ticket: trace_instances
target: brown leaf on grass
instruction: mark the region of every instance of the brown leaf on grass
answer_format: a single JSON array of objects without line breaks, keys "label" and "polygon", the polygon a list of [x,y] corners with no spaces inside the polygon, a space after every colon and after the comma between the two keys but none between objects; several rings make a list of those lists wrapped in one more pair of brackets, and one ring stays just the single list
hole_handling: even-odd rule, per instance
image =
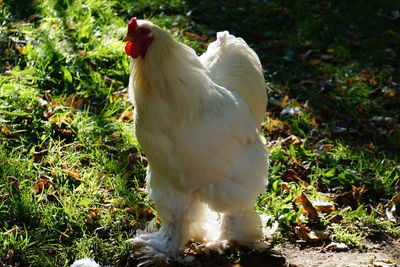
[{"label": "brown leaf on grass", "polygon": [[81,56],[86,56],[87,54],[88,53],[84,50],[77,50],[76,53]]},{"label": "brown leaf on grass", "polygon": [[[375,80],[376,83],[375,76],[374,72],[371,71],[367,69],[363,69],[362,72],[362,74],[360,76],[360,80],[364,83],[369,84],[371,85],[370,81],[373,80]],[[372,83],[374,83],[373,81]]]},{"label": "brown leaf on grass", "polygon": [[304,229],[304,227],[299,226],[295,226],[297,227],[294,227],[294,231],[297,236],[300,240],[304,240],[310,242],[315,242],[319,240],[315,235],[311,235],[309,232]]},{"label": "brown leaf on grass", "polygon": [[311,125],[317,130],[321,129],[320,128],[319,124],[317,123],[319,122],[317,122],[315,117],[312,117],[311,120]]},{"label": "brown leaf on grass", "polygon": [[19,53],[23,55],[26,55],[27,53],[26,45],[22,45],[18,43],[16,44],[15,45],[15,50]]},{"label": "brown leaf on grass", "polygon": [[349,84],[353,84],[359,81],[360,80],[356,77],[351,77],[347,79],[347,83]]},{"label": "brown leaf on grass", "polygon": [[61,243],[65,243],[69,237],[70,236],[73,234],[74,234],[74,230],[72,226],[71,225],[67,225],[67,226],[66,230],[62,233],[60,234],[59,238],[59,242]]},{"label": "brown leaf on grass", "polygon": [[266,123],[262,125],[263,130],[267,132],[269,136],[273,139],[277,139],[282,136],[287,136],[291,134],[291,129],[290,125],[280,120],[272,118],[270,112],[267,112],[266,121]]},{"label": "brown leaf on grass", "polygon": [[130,154],[129,154],[127,159],[129,164],[129,168],[131,169],[136,166],[143,166],[141,165],[147,166],[148,162],[147,162],[146,158],[142,157],[139,153],[132,153]]},{"label": "brown leaf on grass", "polygon": [[116,189],[110,185],[109,185],[105,187],[107,188],[106,189],[109,191],[113,191]]},{"label": "brown leaf on grass", "polygon": [[318,216],[318,212],[316,209],[304,193],[302,192],[300,195],[293,199],[293,202],[297,202],[301,203],[302,207],[302,212],[307,216]]},{"label": "brown leaf on grass", "polygon": [[311,243],[320,241],[325,240],[329,238],[330,234],[328,231],[315,230],[311,230],[310,228],[305,225],[301,223],[297,223],[297,225],[293,229],[295,233],[300,240],[303,240]]},{"label": "brown leaf on grass", "polygon": [[330,152],[334,147],[334,145],[332,144],[323,144],[319,146],[318,149],[326,153]]},{"label": "brown leaf on grass", "polygon": [[283,183],[281,184],[280,193],[283,194],[290,191],[290,190],[289,186],[285,183]]},{"label": "brown leaf on grass", "polygon": [[300,180],[300,179],[296,171],[292,169],[287,169],[283,175],[284,180],[287,181],[293,181]]},{"label": "brown leaf on grass", "polygon": [[349,206],[355,209],[360,205],[362,198],[362,193],[363,193],[365,189],[365,185],[359,186],[361,187],[352,186],[352,190],[341,194],[336,197],[335,201],[338,205],[343,206]]},{"label": "brown leaf on grass", "polygon": [[24,55],[27,54],[27,50],[26,47],[27,41],[25,40],[17,39],[17,38],[13,36],[9,36],[9,40],[11,41],[14,46],[14,49],[19,53]]},{"label": "brown leaf on grass", "polygon": [[10,232],[15,235],[18,234],[24,233],[23,232],[23,230],[19,227],[17,225],[13,225],[9,231]]},{"label": "brown leaf on grass", "polygon": [[321,202],[320,201],[312,203],[315,208],[317,211],[325,213],[329,213],[335,210],[334,204],[330,202]]},{"label": "brown leaf on grass", "polygon": [[49,153],[49,151],[47,150],[41,150],[43,151],[34,152],[32,155],[34,159],[34,162],[37,163],[41,162],[43,158],[47,156]]},{"label": "brown leaf on grass", "polygon": [[190,37],[190,38],[195,40],[206,41],[208,39],[207,35],[203,34],[201,35],[194,33],[186,31],[185,31],[182,33],[186,36]]},{"label": "brown leaf on grass", "polygon": [[66,174],[75,179],[80,179],[80,176],[78,172],[66,169],[62,169],[61,171]]},{"label": "brown leaf on grass", "polygon": [[111,139],[115,140],[116,139],[120,138],[122,136],[122,132],[120,131],[116,131],[114,132],[110,135]]},{"label": "brown leaf on grass", "polygon": [[285,95],[281,101],[278,105],[279,107],[284,108],[286,106],[288,99],[289,101],[289,96],[290,95],[286,94]]},{"label": "brown leaf on grass", "polygon": [[305,181],[301,179],[299,174],[293,169],[287,169],[283,175],[284,180],[287,181],[294,181],[299,183],[302,188],[307,189],[310,185]]},{"label": "brown leaf on grass", "polygon": [[391,201],[395,203],[399,203],[400,205],[400,193],[398,194],[391,199]]},{"label": "brown leaf on grass", "polygon": [[125,211],[129,214],[135,214],[136,212],[136,207],[132,206],[129,206],[125,208]]},{"label": "brown leaf on grass", "polygon": [[155,217],[154,210],[150,209],[152,208],[138,207],[140,208],[131,207],[135,212],[136,218],[138,218],[140,220],[149,221]]},{"label": "brown leaf on grass", "polygon": [[343,217],[342,215],[338,214],[334,215],[329,215],[326,219],[331,223],[342,223],[344,218]]},{"label": "brown leaf on grass", "polygon": [[140,229],[141,227],[140,223],[136,220],[135,219],[131,219],[133,220],[130,220],[128,224],[129,226],[134,228],[135,229]]},{"label": "brown leaf on grass", "polygon": [[73,108],[77,108],[81,106],[84,102],[84,98],[80,97],[77,97],[76,94],[70,94],[65,101],[62,101],[62,104],[65,106]]},{"label": "brown leaf on grass", "polygon": [[304,64],[312,66],[319,65],[323,62],[322,61],[321,59],[314,59]]},{"label": "brown leaf on grass", "polygon": [[92,225],[95,224],[96,221],[100,219],[101,215],[101,213],[100,209],[96,208],[94,209],[88,209],[88,214],[86,216],[87,222]]},{"label": "brown leaf on grass", "polygon": [[132,110],[128,110],[124,112],[119,115],[119,120],[126,122],[130,122],[133,121],[133,116],[134,112]]},{"label": "brown leaf on grass", "polygon": [[51,187],[52,186],[52,182],[47,179],[41,179],[35,182],[33,187],[34,189],[37,193],[41,193],[44,189],[47,189]]},{"label": "brown leaf on grass", "polygon": [[292,157],[291,156],[291,161],[297,165],[298,166],[304,169],[306,169],[306,167],[304,167],[302,163],[298,160],[296,159],[298,158]]},{"label": "brown leaf on grass", "polygon": [[11,127],[5,124],[4,123],[1,127],[0,131],[6,136],[13,136],[12,130]]},{"label": "brown leaf on grass", "polygon": [[266,130],[271,134],[274,132],[282,132],[287,130],[288,128],[289,130],[289,125],[284,122],[270,118],[267,118],[267,123],[262,127]]},{"label": "brown leaf on grass", "polygon": [[72,130],[67,128],[62,128],[67,126],[63,124],[60,128],[57,124],[53,124],[53,128],[56,134],[61,138],[67,140],[72,141],[73,137],[73,132]]},{"label": "brown leaf on grass", "polygon": [[80,157],[80,163],[84,166],[89,166],[91,162],[90,158],[86,157],[82,157],[81,159]]},{"label": "brown leaf on grass", "polygon": [[50,110],[51,111],[45,112],[43,114],[43,118],[47,119],[48,120],[54,115],[54,111]]},{"label": "brown leaf on grass", "polygon": [[100,217],[101,213],[100,209],[96,208],[97,209],[88,209],[89,215],[95,217]]},{"label": "brown leaf on grass", "polygon": [[297,146],[301,144],[302,142],[302,140],[298,137],[294,135],[291,135],[285,139],[284,140],[282,143],[282,144],[287,145],[291,144],[295,146]]},{"label": "brown leaf on grass", "polygon": [[67,113],[69,114],[63,115],[54,115],[52,116],[48,119],[50,123],[67,123],[67,124],[71,123],[72,119],[71,118],[71,114]]},{"label": "brown leaf on grass", "polygon": [[124,90],[114,92],[112,93],[112,97],[115,99],[122,98],[126,100],[128,97],[128,90],[126,89],[122,89]]},{"label": "brown leaf on grass", "polygon": [[47,254],[51,254],[50,255],[56,254],[56,250],[54,249],[44,249],[43,252]]}]

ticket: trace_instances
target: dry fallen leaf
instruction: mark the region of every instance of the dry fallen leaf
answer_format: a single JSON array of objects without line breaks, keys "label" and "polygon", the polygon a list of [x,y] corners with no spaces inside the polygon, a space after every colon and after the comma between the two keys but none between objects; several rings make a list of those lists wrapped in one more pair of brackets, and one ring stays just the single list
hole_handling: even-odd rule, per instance
[{"label": "dry fallen leaf", "polygon": [[41,179],[35,182],[33,187],[36,192],[39,193],[43,191],[44,189],[48,189],[52,185],[51,181],[50,181],[47,179]]},{"label": "dry fallen leaf", "polygon": [[114,140],[120,138],[122,136],[122,132],[120,131],[116,131],[112,133],[110,137],[112,137],[110,138]]},{"label": "dry fallen leaf", "polygon": [[302,188],[307,189],[310,185],[305,181],[300,178],[300,176],[295,170],[291,169],[287,169],[283,175],[284,180],[287,181],[295,181],[299,183]]},{"label": "dry fallen leaf", "polygon": [[208,37],[204,34],[201,35],[194,33],[186,31],[184,31],[183,34],[195,40],[197,40],[206,41]]},{"label": "dry fallen leaf", "polygon": [[299,239],[309,242],[316,242],[328,239],[330,235],[331,234],[327,231],[319,230],[312,230],[308,227],[305,225],[301,223],[297,223],[297,227],[294,227],[294,231]]},{"label": "dry fallen leaf", "polygon": [[81,97],[77,97],[76,94],[70,94],[65,101],[61,101],[63,105],[69,107],[73,108],[77,108],[81,106],[83,104],[84,100],[85,99]]},{"label": "dry fallen leaf", "polygon": [[291,144],[295,146],[300,145],[302,142],[302,140],[298,137],[294,135],[291,135],[285,139],[284,140],[282,143],[282,144],[287,145]]},{"label": "dry fallen leaf", "polygon": [[34,152],[32,155],[34,159],[34,162],[37,163],[41,162],[43,158],[44,157],[48,155],[49,153],[49,151],[47,150],[41,150],[43,151]]},{"label": "dry fallen leaf", "polygon": [[71,170],[66,169],[62,169],[61,171],[66,174],[72,177],[72,178],[79,179],[80,179],[80,177],[79,173],[76,172]]},{"label": "dry fallen leaf", "polygon": [[28,54],[27,53],[26,45],[15,44],[15,48],[20,54],[24,55]]},{"label": "dry fallen leaf", "polygon": [[284,108],[286,106],[287,102],[289,99],[289,95],[286,94],[278,105],[279,107]]},{"label": "dry fallen leaf", "polygon": [[317,201],[312,203],[316,210],[320,212],[329,213],[335,210],[334,203],[330,202],[322,201]]},{"label": "dry fallen leaf", "polygon": [[323,144],[317,149],[321,150],[326,153],[330,151],[334,148],[334,145],[332,144]]},{"label": "dry fallen leaf", "polygon": [[365,189],[365,185],[358,187],[352,186],[352,190],[347,192],[343,193],[336,197],[335,202],[341,206],[349,206],[355,209],[358,207],[361,202],[362,198],[362,193],[363,193]]},{"label": "dry fallen leaf", "polygon": [[302,207],[302,211],[305,215],[310,216],[318,216],[318,212],[311,202],[309,200],[306,195],[302,192],[301,194],[294,199],[293,198],[293,202],[297,202],[301,203]]},{"label": "dry fallen leaf", "polygon": [[331,243],[322,250],[325,251],[345,251],[349,250],[349,248],[346,244],[342,243],[337,243],[333,242]]},{"label": "dry fallen leaf", "polygon": [[307,65],[311,65],[312,66],[319,65],[323,62],[322,61],[321,59],[312,59],[314,60],[311,60],[305,64]]},{"label": "dry fallen leaf", "polygon": [[356,77],[351,77],[347,79],[347,83],[349,84],[353,84],[359,81],[360,80]]},{"label": "dry fallen leaf", "polygon": [[378,259],[374,261],[373,262],[373,266],[376,267],[393,267],[397,266],[392,260],[388,259]]},{"label": "dry fallen leaf", "polygon": [[57,123],[64,122],[69,124],[69,122],[70,124],[72,120],[71,118],[71,114],[67,114],[65,115],[55,115],[49,118],[49,122],[52,123]]},{"label": "dry fallen leaf", "polygon": [[400,203],[400,194],[398,194],[392,198],[391,201],[396,203]]},{"label": "dry fallen leaf", "polygon": [[299,239],[304,240],[309,242],[313,242],[318,241],[318,237],[309,233],[310,232],[308,228],[304,225],[300,223],[298,223],[298,226],[294,227],[294,230],[296,234]]},{"label": "dry fallen leaf", "polygon": [[130,220],[132,221],[129,221],[128,225],[131,227],[133,227],[135,229],[140,229],[141,226],[139,222],[134,219]]},{"label": "dry fallen leaf", "polygon": [[119,120],[126,122],[134,121],[133,120],[133,116],[134,112],[132,110],[128,110],[124,112],[119,115]]},{"label": "dry fallen leaf", "polygon": [[6,136],[11,136],[13,135],[11,127],[5,124],[1,126],[1,133],[2,133]]},{"label": "dry fallen leaf", "polygon": [[43,251],[48,254],[56,254],[56,250],[52,249],[44,249]]}]

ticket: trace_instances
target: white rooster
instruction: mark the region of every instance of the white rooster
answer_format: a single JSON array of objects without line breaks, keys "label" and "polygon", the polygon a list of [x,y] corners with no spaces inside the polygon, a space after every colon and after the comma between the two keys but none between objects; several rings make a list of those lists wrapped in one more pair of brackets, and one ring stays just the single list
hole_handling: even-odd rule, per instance
[{"label": "white rooster", "polygon": [[129,84],[129,94],[135,108],[135,123],[137,139],[146,155],[149,163],[146,179],[149,193],[154,202],[162,223],[161,229],[154,233],[139,232],[131,241],[141,252],[154,258],[175,257],[178,251],[191,239],[199,241],[211,246],[220,246],[227,243],[248,246],[258,246],[264,238],[261,230],[259,216],[253,209],[257,196],[265,190],[268,171],[268,152],[259,134],[260,125],[264,119],[267,100],[265,83],[260,62],[255,52],[247,45],[243,39],[234,37],[227,32],[218,32],[216,41],[210,44],[206,53],[198,57],[193,49],[173,39],[171,35],[149,21],[132,19],[128,26],[128,32],[124,39],[127,43],[125,49],[127,54],[132,57],[131,74]]}]

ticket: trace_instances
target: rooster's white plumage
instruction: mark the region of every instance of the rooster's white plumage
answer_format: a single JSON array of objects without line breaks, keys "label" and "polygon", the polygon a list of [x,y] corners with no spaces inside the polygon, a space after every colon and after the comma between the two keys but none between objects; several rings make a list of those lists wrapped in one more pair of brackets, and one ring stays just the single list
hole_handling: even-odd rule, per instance
[{"label": "rooster's white plumage", "polygon": [[227,32],[218,32],[216,41],[210,44],[206,53],[198,57],[193,49],[173,39],[171,35],[149,21],[133,19],[128,26],[126,53],[133,58],[129,86],[129,94],[135,108],[135,126],[137,138],[149,162],[147,177],[148,190],[162,222],[162,227],[158,232],[150,233],[141,232],[131,240],[142,252],[157,257],[173,257],[191,239],[203,242],[209,246],[219,246],[226,243],[233,243],[248,246],[257,246],[263,238],[259,217],[253,209],[257,196],[265,190],[268,168],[268,152],[259,134],[260,125],[264,118],[267,101],[265,83],[260,62],[256,54],[241,38],[237,38]]}]

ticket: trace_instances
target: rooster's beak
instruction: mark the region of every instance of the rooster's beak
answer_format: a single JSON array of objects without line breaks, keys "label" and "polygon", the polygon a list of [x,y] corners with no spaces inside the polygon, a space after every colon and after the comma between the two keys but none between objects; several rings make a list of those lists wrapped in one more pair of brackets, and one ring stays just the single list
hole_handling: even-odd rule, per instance
[{"label": "rooster's beak", "polygon": [[133,41],[133,38],[131,36],[127,35],[125,37],[124,35],[123,42]]}]

